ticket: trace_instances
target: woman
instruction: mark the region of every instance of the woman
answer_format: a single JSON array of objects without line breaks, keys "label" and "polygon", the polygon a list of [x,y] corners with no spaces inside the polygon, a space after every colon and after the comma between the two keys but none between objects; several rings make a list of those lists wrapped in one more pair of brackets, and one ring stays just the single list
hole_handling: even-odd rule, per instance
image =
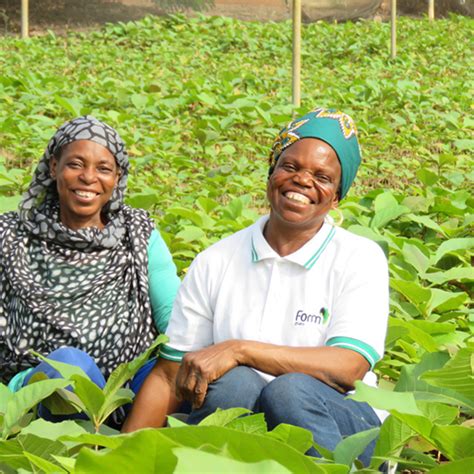
[{"label": "woman", "polygon": [[[311,430],[316,442],[332,450],[343,437],[380,425],[380,420],[370,406],[344,398],[359,378],[370,384],[376,383],[372,368],[382,356],[388,315],[388,272],[386,259],[381,249],[373,242],[334,226],[328,214],[348,192],[361,161],[355,126],[349,115],[333,110],[317,109],[290,123],[280,134],[273,145],[267,189],[271,212],[253,225],[213,245],[196,258],[189,270],[178,293],[167,333],[171,341],[161,350],[161,357],[140,391],[124,430],[129,431],[145,426],[162,426],[167,412],[179,410],[182,399],[191,402],[194,407],[187,422],[197,423],[218,408],[244,407],[264,413],[270,429],[284,422]],[[361,458],[367,464],[370,454],[370,449]]]},{"label": "woman", "polygon": [[[0,215],[0,381],[10,381],[10,387],[16,391],[27,382],[37,361],[28,352],[30,348],[46,355],[53,352],[52,358],[81,365],[101,387],[112,370],[121,363],[130,361],[146,349],[158,334],[165,331],[174,298],[180,282],[169,252],[154,224],[145,211],[131,208],[123,203],[129,167],[128,156],[121,138],[114,129],[91,116],[84,116],[66,123],[60,127],[49,143],[17,212]],[[65,345],[79,350],[58,349]]]}]

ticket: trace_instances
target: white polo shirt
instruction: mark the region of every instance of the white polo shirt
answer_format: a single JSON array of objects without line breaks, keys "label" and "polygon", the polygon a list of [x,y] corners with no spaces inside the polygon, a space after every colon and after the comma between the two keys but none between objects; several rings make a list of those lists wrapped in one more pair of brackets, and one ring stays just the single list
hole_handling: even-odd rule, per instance
[{"label": "white polo shirt", "polygon": [[[193,262],[178,292],[167,331],[170,341],[161,349],[161,357],[179,362],[186,352],[198,350],[210,345],[231,339],[250,340],[297,347],[336,346],[353,350],[364,356],[372,367],[383,355],[389,305],[387,261],[381,248],[371,240],[356,235],[326,222],[314,237],[293,254],[281,257],[270,247],[263,235],[263,228],[269,217],[265,216],[249,227],[218,242],[199,254]],[[370,385],[376,384],[374,373],[369,372],[363,380]],[[268,380],[274,379],[269,374],[261,374]]]}]

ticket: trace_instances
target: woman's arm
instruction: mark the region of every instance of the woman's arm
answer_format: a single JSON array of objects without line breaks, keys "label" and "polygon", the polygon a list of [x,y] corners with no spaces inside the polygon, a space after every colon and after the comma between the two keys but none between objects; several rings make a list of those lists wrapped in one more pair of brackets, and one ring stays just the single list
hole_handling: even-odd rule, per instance
[{"label": "woman's arm", "polygon": [[149,293],[152,309],[153,318],[157,329],[161,334],[165,333],[169,320],[174,300],[181,281],[177,275],[177,270],[169,250],[160,234],[158,230],[154,230],[150,237],[148,248]]},{"label": "woman's arm", "polygon": [[177,376],[177,386],[176,393],[178,398],[189,400],[195,409],[201,406],[207,392],[208,384],[219,378],[227,372],[238,365],[244,365],[275,376],[295,372],[308,374],[320,380],[337,390],[343,393],[353,389],[355,381],[363,378],[370,366],[367,360],[357,352],[347,349],[332,347],[290,347],[252,341],[238,340],[229,340],[185,355]]},{"label": "woman's arm", "polygon": [[179,367],[179,363],[166,360],[167,359],[159,359],[157,363],[145,381],[133,403],[132,410],[122,428],[122,432],[126,433],[147,427],[163,427],[166,423],[166,416],[178,410],[180,404],[176,397],[175,388],[175,383],[176,377]]}]

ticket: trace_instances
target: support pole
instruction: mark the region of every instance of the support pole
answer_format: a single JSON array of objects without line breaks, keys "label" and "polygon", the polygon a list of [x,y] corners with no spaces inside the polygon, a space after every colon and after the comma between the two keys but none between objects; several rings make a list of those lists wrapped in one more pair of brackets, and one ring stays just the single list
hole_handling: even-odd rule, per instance
[{"label": "support pole", "polygon": [[428,11],[428,17],[430,21],[433,21],[435,18],[434,1],[435,0],[429,0]]},{"label": "support pole", "polygon": [[21,38],[28,38],[29,34],[29,0],[21,0]]},{"label": "support pole", "polygon": [[292,97],[294,107],[299,107],[301,102],[301,0],[293,0],[293,61],[292,84]]},{"label": "support pole", "polygon": [[396,0],[391,0],[391,58],[395,58],[397,54],[396,35],[396,27],[397,9],[397,5]]}]

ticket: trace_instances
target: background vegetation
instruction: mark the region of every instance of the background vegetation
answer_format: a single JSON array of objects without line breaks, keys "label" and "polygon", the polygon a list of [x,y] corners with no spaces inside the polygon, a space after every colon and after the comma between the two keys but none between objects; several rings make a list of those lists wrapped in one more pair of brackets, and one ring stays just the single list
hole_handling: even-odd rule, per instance
[{"label": "background vegetation", "polygon": [[[365,443],[380,433],[372,468],[390,458],[402,467],[437,472],[463,472],[473,462],[474,360],[472,335],[473,243],[473,137],[471,52],[473,19],[455,16],[434,22],[401,18],[399,22],[399,57],[388,59],[389,24],[370,22],[336,24],[316,23],[304,27],[302,113],[316,106],[334,106],[351,114],[358,124],[364,160],[355,185],[341,205],[345,228],[378,241],[388,255],[391,275],[391,315],[384,359],[376,366],[383,383],[375,393],[360,384],[355,396],[392,413],[380,430],[350,439],[335,453],[325,452],[326,464],[303,464],[309,472],[346,472]],[[0,212],[15,209],[47,142],[61,122],[81,114],[92,114],[116,127],[128,145],[133,167],[127,200],[131,205],[146,208],[154,215],[182,273],[196,253],[217,240],[249,224],[266,211],[265,192],[268,150],[277,131],[293,116],[290,104],[291,23],[247,23],[221,18],[171,16],[108,26],[100,32],[57,37],[52,33],[26,41],[3,39],[0,49]],[[233,416],[216,421],[218,431],[189,436],[183,431],[167,444],[160,437],[174,438],[175,427],[168,434],[139,434],[134,437],[81,438],[72,444],[58,434],[48,445],[58,449],[41,457],[57,469],[73,470],[91,472],[92,460],[115,459],[127,444],[139,454],[145,438],[154,446],[167,446],[170,463],[163,473],[183,465],[190,458],[221,467],[220,462],[274,462],[292,471],[303,465],[285,463],[270,449],[253,457],[252,440],[241,441],[249,434],[269,438],[262,421],[240,423]],[[18,408],[19,399],[5,395],[0,411],[4,442],[0,442],[0,470],[12,460],[13,450],[22,468],[39,473],[36,445],[50,427],[40,426],[31,439],[29,408],[54,390],[65,391],[53,386]],[[108,411],[106,400],[116,400],[108,393],[93,407],[76,402],[76,408],[96,417],[98,429]],[[312,441],[294,431],[277,439],[302,455]],[[109,448],[97,454],[81,446],[93,444]],[[260,470],[277,468],[272,464],[259,466]],[[235,440],[235,429],[243,430]]]}]

